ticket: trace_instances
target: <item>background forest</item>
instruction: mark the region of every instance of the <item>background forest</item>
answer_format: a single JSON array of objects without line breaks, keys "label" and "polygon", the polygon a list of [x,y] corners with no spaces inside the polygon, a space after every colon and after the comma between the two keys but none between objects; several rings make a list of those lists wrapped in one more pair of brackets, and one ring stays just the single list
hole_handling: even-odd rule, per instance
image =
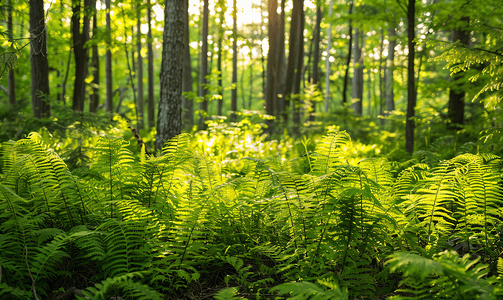
[{"label": "background forest", "polygon": [[226,1],[76,0],[4,0],[0,7],[0,299],[193,299],[503,299],[503,185],[501,89],[503,70],[503,4],[498,0],[230,0]]}]

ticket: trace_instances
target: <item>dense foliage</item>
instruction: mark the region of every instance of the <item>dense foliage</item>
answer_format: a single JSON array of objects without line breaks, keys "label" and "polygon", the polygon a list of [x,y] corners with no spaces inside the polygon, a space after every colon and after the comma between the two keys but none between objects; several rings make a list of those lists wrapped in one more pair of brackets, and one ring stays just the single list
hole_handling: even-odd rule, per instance
[{"label": "dense foliage", "polygon": [[[480,153],[470,144],[462,146],[452,158],[439,161],[436,151],[424,151],[413,157],[395,152],[376,157],[376,148],[351,141],[349,134],[333,126],[315,141],[306,139],[300,143],[287,136],[277,140],[268,140],[260,134],[261,126],[245,120],[232,126],[214,121],[208,131],[181,135],[167,142],[160,153],[147,154],[144,146],[140,151],[128,141],[135,142],[124,130],[107,130],[101,134],[91,125],[70,127],[66,134],[51,134],[43,129],[15,142],[4,142],[1,147],[0,222],[0,299],[56,299],[71,290],[80,299],[109,299],[112,295],[127,299],[325,299],[373,299],[387,297],[394,299],[440,298],[445,299],[500,299],[503,295],[503,228],[502,159],[494,154]],[[62,150],[71,147],[80,151],[82,159],[76,163],[74,154]]]}]

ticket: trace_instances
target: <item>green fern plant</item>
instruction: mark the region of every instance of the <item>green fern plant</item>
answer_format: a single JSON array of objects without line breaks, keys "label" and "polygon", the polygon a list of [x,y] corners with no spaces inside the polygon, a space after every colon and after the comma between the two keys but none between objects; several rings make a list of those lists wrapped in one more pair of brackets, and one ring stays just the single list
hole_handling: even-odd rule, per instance
[{"label": "green fern plant", "polygon": [[487,265],[479,264],[480,257],[474,260],[469,259],[469,253],[460,258],[457,253],[453,251],[446,251],[433,256],[431,259],[407,252],[398,252],[390,256],[387,264],[392,272],[401,272],[404,278],[400,283],[402,287],[395,292],[405,294],[391,297],[391,299],[417,299],[428,298],[463,299],[497,299],[496,291],[501,284],[495,277],[487,278],[488,270]]}]

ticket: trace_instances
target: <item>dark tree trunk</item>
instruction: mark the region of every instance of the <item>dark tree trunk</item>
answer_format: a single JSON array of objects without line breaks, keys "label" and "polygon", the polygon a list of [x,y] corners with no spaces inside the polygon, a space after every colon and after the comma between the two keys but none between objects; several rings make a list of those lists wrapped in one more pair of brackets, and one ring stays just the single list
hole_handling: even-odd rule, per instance
[{"label": "dark tree trunk", "polygon": [[[193,83],[191,66],[191,62],[189,34],[189,25],[188,4],[188,0],[184,0],[184,40],[185,48],[184,53],[185,57],[184,62],[183,76],[182,89],[183,92],[193,92]],[[194,122],[194,115],[193,110],[194,102],[192,99],[188,99],[184,96],[182,96],[182,104],[184,112],[183,115],[183,121],[185,122],[184,127],[188,128],[193,126]]]},{"label": "dark tree trunk", "polygon": [[163,44],[162,61],[160,79],[160,96],[158,114],[156,142],[156,148],[161,149],[166,141],[181,133],[181,119],[182,109],[181,105],[184,53],[184,47],[189,46],[184,44],[184,4],[185,0],[165,0],[165,19],[163,38]]},{"label": "dark tree trunk", "polygon": [[[320,4],[318,1],[316,12],[316,25],[314,30],[313,45],[314,43],[313,64],[313,69],[311,77],[311,83],[317,86],[317,87],[321,92],[321,87],[319,84],[319,68],[320,46],[320,40],[321,20],[323,17]],[[316,106],[317,102],[312,102],[312,111],[309,117],[309,121],[315,121]]]},{"label": "dark tree trunk", "polygon": [[105,111],[112,113],[113,111],[113,102],[112,69],[112,55],[110,50],[111,46],[110,42],[111,40],[111,23],[110,14],[111,4],[111,0],[106,0],[106,14],[107,46],[107,50],[105,56],[105,70],[106,90]]},{"label": "dark tree trunk", "polygon": [[[16,102],[15,78],[15,76],[14,69],[10,68],[8,74],[8,86],[9,96],[8,94],[9,100],[9,104],[14,105]],[[12,18],[13,0],[7,0],[6,4],[7,6],[7,11],[8,15],[7,18],[7,22],[8,38],[11,43],[13,42],[13,29]]]},{"label": "dark tree trunk", "polygon": [[[343,84],[342,101],[343,105],[347,103],[347,95],[349,76],[349,68],[351,60],[352,52],[353,37],[352,28],[352,22],[350,18],[349,23],[349,34],[348,51],[348,55],[346,61],[345,74]],[[350,2],[349,11],[349,16],[351,16],[353,8],[353,1]]]},{"label": "dark tree trunk", "polygon": [[143,59],[141,53],[142,45],[141,40],[142,36],[141,31],[141,6],[138,6],[137,15],[137,71],[136,77],[137,75],[138,95],[138,108],[137,106],[139,118],[138,123],[138,129],[144,129],[144,101],[143,96],[144,92],[143,87]]},{"label": "dark tree trunk", "polygon": [[31,43],[30,42],[31,68],[31,87],[32,109],[36,118],[49,117],[50,115],[50,107],[46,99],[49,95],[49,70],[47,56],[47,46],[46,27],[44,15],[44,5],[43,0],[29,0],[30,31]]},{"label": "dark tree trunk", "polygon": [[233,10],[232,14],[233,18],[233,53],[232,64],[233,68],[232,75],[232,80],[233,88],[231,92],[231,105],[230,122],[236,122],[236,116],[235,112],[237,112],[237,55],[237,0],[233,0]]},{"label": "dark tree trunk", "polygon": [[[352,106],[356,115],[362,116],[362,113],[363,87],[364,83],[363,75],[364,71],[363,58],[362,51],[364,40],[361,36],[359,28],[355,28],[354,36],[353,40],[354,40],[353,46],[354,56],[353,55],[354,71],[352,89]],[[360,40],[361,39],[362,44],[360,47]]]},{"label": "dark tree trunk", "polygon": [[200,75],[199,81],[200,83],[199,88],[199,92],[198,96],[204,98],[200,104],[200,111],[202,111],[199,116],[199,129],[206,129],[205,121],[207,120],[207,116],[202,115],[208,113],[208,101],[206,97],[206,87],[207,81],[206,77],[208,72],[208,33],[209,5],[208,0],[204,0],[203,13],[202,38],[201,56]]},{"label": "dark tree trunk", "polygon": [[285,95],[286,104],[293,98],[294,131],[297,133],[300,125],[300,114],[298,111],[298,99],[293,97],[292,94],[300,94],[300,86],[303,63],[303,37],[304,23],[303,0],[294,0],[293,4],[291,22],[289,46],[289,52],[284,97]]},{"label": "dark tree trunk", "polygon": [[[90,102],[89,111],[93,113],[97,112],[99,104],[99,82],[100,78],[99,73],[100,75],[99,68],[100,67],[99,60],[98,47],[95,43],[92,47],[92,60],[91,64],[93,71],[93,92],[90,97]],[[95,14],[93,17],[93,39],[97,33],[97,12],[98,11],[94,10]]]},{"label": "dark tree trunk", "polygon": [[286,65],[285,42],[285,8],[286,0],[281,0],[281,12],[279,18],[279,29],[278,29],[276,41],[278,45],[275,48],[277,52],[276,55],[277,62],[276,63],[276,70],[277,74],[274,79],[275,83],[275,89],[274,93],[275,97],[274,102],[276,117],[281,118],[286,122],[288,118],[287,106],[289,108],[289,103],[284,96],[285,85],[286,75]]},{"label": "dark tree trunk", "polygon": [[155,111],[154,90],[154,73],[153,62],[154,58],[153,54],[152,37],[151,20],[152,11],[151,4],[150,0],[147,0],[147,18],[148,22],[147,45],[148,67],[148,122],[149,130],[155,126]]},{"label": "dark tree trunk", "polygon": [[383,28],[381,28],[381,32],[379,54],[379,66],[378,70],[379,74],[379,107],[380,125],[384,125],[384,86],[383,88],[384,83],[383,68],[384,70],[383,64],[384,64],[383,60],[384,44],[384,32]]},{"label": "dark tree trunk", "polygon": [[[279,117],[276,102],[279,72],[278,71],[278,54],[279,54],[278,32],[280,26],[277,13],[277,7],[278,3],[277,0],[268,0],[268,36],[269,46],[267,64],[267,76],[265,100],[265,110],[268,115]],[[271,119],[267,121],[269,135],[274,132],[274,123]]]},{"label": "dark tree trunk", "polygon": [[220,98],[218,99],[217,114],[222,117],[223,113],[223,105],[224,101],[223,96],[224,95],[223,90],[223,84],[222,80],[223,76],[222,69],[222,49],[224,34],[224,30],[225,8],[225,4],[220,5],[220,23],[218,31],[218,37],[217,68],[219,75],[218,80],[219,92]]},{"label": "dark tree trunk", "polygon": [[[90,24],[89,11],[91,7],[90,0],[84,0],[84,8],[82,8],[80,0],[73,0],[73,12],[71,20],[72,33],[75,62],[75,77],[72,109],[78,111],[82,111],[84,107],[84,103],[86,98],[86,84],[85,79],[87,78],[89,54],[85,44],[89,39],[89,30]],[[83,15],[82,28],[82,33],[80,29],[81,23],[81,15]]]},{"label": "dark tree trunk", "polygon": [[409,0],[407,15],[408,23],[407,31],[408,35],[408,82],[407,89],[408,93],[407,104],[406,127],[406,150],[410,153],[412,153],[414,149],[414,139],[415,123],[414,119],[415,115],[416,98],[415,87],[415,74],[414,70],[415,48],[415,0]]},{"label": "dark tree trunk", "polygon": [[395,109],[394,94],[394,74],[393,76],[395,66],[394,65],[395,52],[396,40],[396,32],[395,28],[396,24],[394,22],[390,22],[388,30],[388,38],[389,42],[388,47],[388,53],[386,65],[385,78],[385,98],[387,115]]},{"label": "dark tree trunk", "polygon": [[[450,122],[449,127],[453,129],[459,129],[461,125],[464,125],[465,97],[465,93],[462,88],[462,83],[464,76],[463,72],[458,72],[452,76],[453,80],[449,93],[448,110],[448,117]],[[470,41],[470,32],[464,28],[458,28],[453,30],[452,36],[452,40],[454,43],[459,41],[460,45],[468,46]],[[466,27],[468,26],[470,21],[469,17],[463,17],[461,19]]]}]

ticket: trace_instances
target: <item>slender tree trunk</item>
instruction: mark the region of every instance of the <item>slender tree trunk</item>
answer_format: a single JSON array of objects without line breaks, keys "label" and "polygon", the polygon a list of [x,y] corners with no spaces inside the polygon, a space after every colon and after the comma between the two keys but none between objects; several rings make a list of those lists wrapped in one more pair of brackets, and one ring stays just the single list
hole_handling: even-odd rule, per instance
[{"label": "slender tree trunk", "polygon": [[148,117],[148,122],[149,130],[155,126],[155,112],[154,89],[154,59],[152,42],[153,42],[151,25],[152,21],[151,17],[152,13],[151,1],[147,0],[147,16],[148,24],[147,41],[148,71]]},{"label": "slender tree trunk", "polygon": [[394,22],[390,22],[388,30],[388,38],[389,42],[388,47],[388,54],[386,62],[385,81],[385,93],[386,111],[387,111],[385,115],[388,116],[390,112],[395,111],[394,92],[394,77],[393,73],[395,68],[394,63],[395,54],[396,38],[396,32],[395,28],[396,24]]},{"label": "slender tree trunk", "polygon": [[[90,102],[89,111],[93,113],[97,112],[99,104],[99,86],[100,74],[99,70],[100,68],[99,59],[98,48],[97,44],[93,44],[92,49],[92,61],[91,63],[93,75],[93,86],[92,88],[93,92],[90,97]],[[93,38],[95,38],[98,30],[97,25],[97,11],[98,10],[94,9],[93,24]]]},{"label": "slender tree trunk", "polygon": [[384,85],[383,71],[383,67],[384,61],[383,63],[384,41],[384,30],[385,29],[381,28],[381,32],[379,54],[379,66],[378,70],[379,74],[379,115],[380,125],[383,126],[384,124],[384,98],[385,100],[383,84]]},{"label": "slender tree trunk", "polygon": [[[277,12],[277,7],[278,3],[277,0],[268,0],[268,38],[269,46],[267,64],[267,86],[265,98],[266,102],[265,105],[266,113],[269,115],[279,117],[276,113],[280,113],[275,109],[275,104],[277,95],[278,81],[278,49],[279,43],[277,42],[279,27],[279,22]],[[268,131],[271,135],[274,131],[274,123],[271,119],[267,121]]]},{"label": "slender tree trunk", "polygon": [[202,111],[199,116],[199,129],[206,129],[205,121],[207,120],[208,108],[208,101],[206,98],[206,91],[205,87],[207,83],[206,77],[208,72],[208,29],[209,9],[209,5],[208,0],[204,0],[203,15],[202,38],[201,57],[200,80],[199,93],[199,97],[204,98],[200,104],[200,111]]},{"label": "slender tree trunk", "polygon": [[[188,8],[189,2],[188,0],[184,0],[184,40],[185,48],[184,52],[185,54],[183,74],[182,91],[185,92],[193,92],[193,83],[192,74],[191,63],[189,32],[189,21]],[[182,104],[184,112],[183,117],[183,121],[187,123],[184,127],[189,128],[194,125],[194,114],[193,109],[194,103],[193,99],[188,99],[184,96],[182,96]]]},{"label": "slender tree trunk", "polygon": [[31,66],[31,91],[32,109],[36,118],[49,117],[50,115],[50,107],[46,99],[49,95],[49,72],[47,56],[47,46],[46,27],[44,13],[44,5],[43,0],[29,0],[30,32],[30,36],[31,40],[30,44]]},{"label": "slender tree trunk", "polygon": [[[464,77],[464,75],[461,71],[452,76],[453,80],[449,93],[448,110],[448,117],[450,122],[449,127],[455,129],[459,129],[464,123],[465,99],[465,93],[463,90],[461,81]],[[453,30],[452,39],[453,43],[458,42],[463,45],[468,46],[470,41],[470,33],[468,30],[464,29],[469,26],[470,21],[469,17],[464,17],[460,20],[465,24],[465,28],[457,28]]]},{"label": "slender tree trunk", "polygon": [[[311,83],[317,86],[317,87],[321,92],[321,87],[319,83],[319,69],[320,47],[320,38],[321,24],[321,20],[323,16],[320,4],[320,1],[317,2],[316,17],[316,25],[314,31],[313,44],[314,42],[313,65],[313,69],[311,77]],[[317,103],[313,101],[312,104],[312,111],[309,117],[309,121],[314,121],[315,119],[316,107]]]},{"label": "slender tree trunk", "polygon": [[277,62],[276,63],[276,69],[277,75],[274,80],[275,80],[275,98],[274,102],[276,114],[277,118],[282,117],[286,125],[288,119],[289,103],[286,98],[284,94],[286,77],[286,65],[285,42],[285,10],[286,0],[281,0],[281,12],[279,18],[279,27],[276,40],[278,44],[275,48],[277,52],[276,55]]},{"label": "slender tree trunk", "polygon": [[[8,82],[9,100],[9,104],[11,105],[15,105],[16,103],[16,95],[15,80],[15,76],[14,69],[10,68],[8,72]],[[6,1],[8,17],[7,18],[7,24],[8,38],[11,43],[14,41],[13,36],[12,12],[13,6],[13,0],[8,0]]]},{"label": "slender tree trunk", "polygon": [[143,86],[143,59],[141,53],[142,48],[142,44],[141,39],[142,39],[141,28],[141,6],[138,6],[137,11],[137,68],[137,72],[136,77],[137,75],[138,95],[138,108],[137,106],[139,116],[138,125],[138,129],[144,129],[144,104],[143,93],[144,95]]},{"label": "slender tree trunk", "polygon": [[[265,57],[262,45],[261,43],[260,48],[261,59],[262,73],[262,87],[263,97],[266,98],[267,92],[267,85],[266,76],[267,68],[265,64]],[[262,9],[262,5],[261,8],[261,17],[260,36],[263,37],[264,33],[263,29],[265,25],[264,22],[263,14]]]},{"label": "slender tree trunk", "polygon": [[165,19],[163,38],[163,46],[162,61],[160,79],[160,96],[158,114],[156,142],[156,148],[160,150],[166,141],[181,133],[181,119],[182,109],[181,105],[183,68],[184,56],[184,47],[189,46],[184,44],[184,7],[185,0],[165,0]]},{"label": "slender tree trunk", "polygon": [[[327,34],[327,55],[325,63],[325,67],[326,71],[325,76],[325,87],[324,112],[328,113],[329,104],[330,100],[330,75],[331,71],[330,66],[330,59],[331,55],[330,53],[332,41],[331,42],[332,34],[332,24],[330,23]],[[328,19],[330,18],[333,12],[333,0],[330,0],[329,6]]]},{"label": "slender tree trunk", "polygon": [[[83,111],[86,95],[86,84],[85,79],[87,78],[89,54],[85,44],[89,39],[89,25],[90,27],[89,11],[91,6],[90,0],[84,0],[84,8],[82,8],[80,0],[73,0],[73,12],[71,20],[72,28],[73,45],[75,61],[75,77],[72,109],[78,111]],[[83,15],[82,32],[80,32],[81,21],[81,15]]]},{"label": "slender tree trunk", "polygon": [[237,0],[233,0],[233,10],[232,14],[233,18],[233,46],[232,44],[233,54],[232,64],[233,68],[232,75],[232,80],[233,88],[231,92],[231,105],[230,122],[236,122],[236,116],[235,112],[237,112]]},{"label": "slender tree trunk", "polygon": [[363,46],[363,38],[361,38],[362,42],[362,46],[360,48],[360,30],[357,28],[355,28],[354,33],[354,41],[353,46],[354,56],[353,60],[354,66],[354,71],[352,89],[352,105],[355,113],[360,116],[362,115],[363,86],[363,68],[364,70],[362,50]]},{"label": "slender tree trunk", "polygon": [[[349,69],[351,60],[352,52],[353,37],[352,28],[352,22],[350,18],[349,23],[349,32],[348,53],[346,64],[345,73],[343,85],[342,99],[342,103],[345,104],[347,103],[347,93],[349,77]],[[351,16],[353,8],[353,1],[351,1],[350,3],[349,10],[349,14],[347,15]]]},{"label": "slender tree trunk", "polygon": [[410,153],[412,153],[414,149],[415,113],[416,100],[415,85],[414,59],[415,57],[415,4],[416,0],[409,0],[407,15],[408,23],[407,34],[408,32],[408,83],[407,88],[408,94],[407,103],[406,136],[406,150]]},{"label": "slender tree trunk", "polygon": [[[294,0],[293,3],[290,32],[289,49],[289,53],[284,95],[286,102],[285,104],[292,100],[292,94],[300,94],[300,81],[303,63],[303,31],[304,27],[303,10],[303,0]],[[300,124],[300,115],[297,111],[298,99],[293,99],[293,101],[294,131],[298,131]]]},{"label": "slender tree trunk", "polygon": [[223,101],[224,103],[223,94],[224,96],[222,77],[223,79],[222,66],[222,49],[224,34],[224,30],[225,8],[225,4],[220,5],[220,23],[218,31],[218,37],[217,68],[219,75],[218,80],[219,92],[220,98],[218,99],[217,114],[221,117],[223,114]]},{"label": "slender tree trunk", "polygon": [[106,20],[107,40],[106,45],[107,43],[107,48],[105,56],[105,70],[106,92],[105,111],[112,113],[113,111],[113,94],[112,71],[112,62],[111,45],[110,40],[111,42],[111,21],[110,14],[111,4],[111,0],[105,0],[106,6]]},{"label": "slender tree trunk", "polygon": [[250,89],[249,98],[248,109],[252,109],[253,90],[254,77],[253,66],[253,53],[250,48],[249,56],[250,54],[250,68],[249,66],[250,72],[250,79],[249,77],[250,83],[249,81]]}]

